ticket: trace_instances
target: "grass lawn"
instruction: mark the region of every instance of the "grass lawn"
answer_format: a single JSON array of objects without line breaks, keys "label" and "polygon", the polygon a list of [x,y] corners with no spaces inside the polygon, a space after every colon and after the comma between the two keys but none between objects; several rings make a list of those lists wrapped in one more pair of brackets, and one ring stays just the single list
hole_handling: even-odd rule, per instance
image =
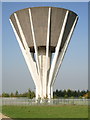
[{"label": "grass lawn", "polygon": [[3,114],[9,116],[7,117],[16,118],[88,118],[88,107],[86,106],[68,105],[61,105],[57,106],[59,105],[53,106],[13,106],[9,105],[11,106],[3,106],[2,108],[2,112]]}]

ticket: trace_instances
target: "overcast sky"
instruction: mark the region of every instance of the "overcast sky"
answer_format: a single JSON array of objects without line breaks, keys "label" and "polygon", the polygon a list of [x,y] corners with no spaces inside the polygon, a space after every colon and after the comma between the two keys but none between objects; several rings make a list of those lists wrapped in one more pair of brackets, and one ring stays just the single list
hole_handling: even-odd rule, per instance
[{"label": "overcast sky", "polygon": [[35,90],[35,87],[32,79],[24,59],[18,44],[12,28],[9,21],[9,18],[12,13],[18,10],[25,8],[39,6],[49,6],[60,7],[68,9],[73,11],[77,13],[79,17],[79,19],[72,38],[70,43],[66,54],[61,67],[58,74],[54,87],[54,89],[69,89],[84,90],[88,89],[88,3],[70,3],[66,2],[58,3],[39,3],[11,3],[7,2],[9,3],[3,3],[2,10],[2,23],[3,21],[2,28],[3,32],[2,36],[3,48],[3,78],[2,87],[3,92],[14,92],[17,90],[20,92],[24,92],[28,90],[29,87],[31,90]]}]

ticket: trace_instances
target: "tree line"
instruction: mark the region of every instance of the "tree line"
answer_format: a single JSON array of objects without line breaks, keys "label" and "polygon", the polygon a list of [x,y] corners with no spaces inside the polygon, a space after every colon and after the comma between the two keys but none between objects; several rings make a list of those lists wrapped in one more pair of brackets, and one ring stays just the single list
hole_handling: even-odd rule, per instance
[{"label": "tree line", "polygon": [[86,98],[90,98],[90,91],[86,90],[87,91],[83,90],[82,91],[78,90],[73,90],[67,89],[69,90],[57,90],[53,92],[54,96],[54,98],[84,98],[82,97]]},{"label": "tree line", "polygon": [[2,93],[2,97],[26,97],[32,99],[35,97],[35,92],[30,90],[29,88],[28,91],[23,93],[19,93],[17,89],[15,93],[11,92],[10,94],[5,92]]},{"label": "tree line", "polygon": [[[86,90],[87,91],[83,90],[82,91],[78,90],[73,90],[67,89],[69,90],[55,90],[53,93],[53,97],[56,98],[84,98],[82,97],[86,98],[90,98],[90,91]],[[28,91],[23,93],[19,93],[16,89],[16,91],[14,94],[13,92],[9,94],[9,93],[4,92],[2,93],[2,97],[26,97],[31,99],[35,98],[35,92],[30,90],[29,88]]]}]

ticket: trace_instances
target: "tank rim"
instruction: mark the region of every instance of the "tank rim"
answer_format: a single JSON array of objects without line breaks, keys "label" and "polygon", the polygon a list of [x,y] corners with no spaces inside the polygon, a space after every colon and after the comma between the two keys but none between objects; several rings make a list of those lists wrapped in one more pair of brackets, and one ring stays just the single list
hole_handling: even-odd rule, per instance
[{"label": "tank rim", "polygon": [[10,15],[10,19],[13,14],[19,12],[17,11],[22,11],[27,9],[38,8],[54,8],[61,9],[71,12],[77,16],[78,18],[78,15],[74,12],[71,10],[64,8],[58,7],[46,6],[41,6],[37,7],[30,7],[18,10],[14,12]]}]

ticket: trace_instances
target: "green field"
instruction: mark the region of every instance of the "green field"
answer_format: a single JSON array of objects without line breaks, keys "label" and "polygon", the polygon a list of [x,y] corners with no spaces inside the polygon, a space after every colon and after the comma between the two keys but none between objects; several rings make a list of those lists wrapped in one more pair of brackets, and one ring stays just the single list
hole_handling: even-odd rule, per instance
[{"label": "green field", "polygon": [[7,117],[16,118],[88,118],[88,108],[87,106],[83,106],[69,105],[64,105],[56,106],[58,105],[54,106],[56,105],[52,106],[13,106],[9,105],[11,106],[3,106],[2,108],[2,112],[3,114],[9,116]]}]

